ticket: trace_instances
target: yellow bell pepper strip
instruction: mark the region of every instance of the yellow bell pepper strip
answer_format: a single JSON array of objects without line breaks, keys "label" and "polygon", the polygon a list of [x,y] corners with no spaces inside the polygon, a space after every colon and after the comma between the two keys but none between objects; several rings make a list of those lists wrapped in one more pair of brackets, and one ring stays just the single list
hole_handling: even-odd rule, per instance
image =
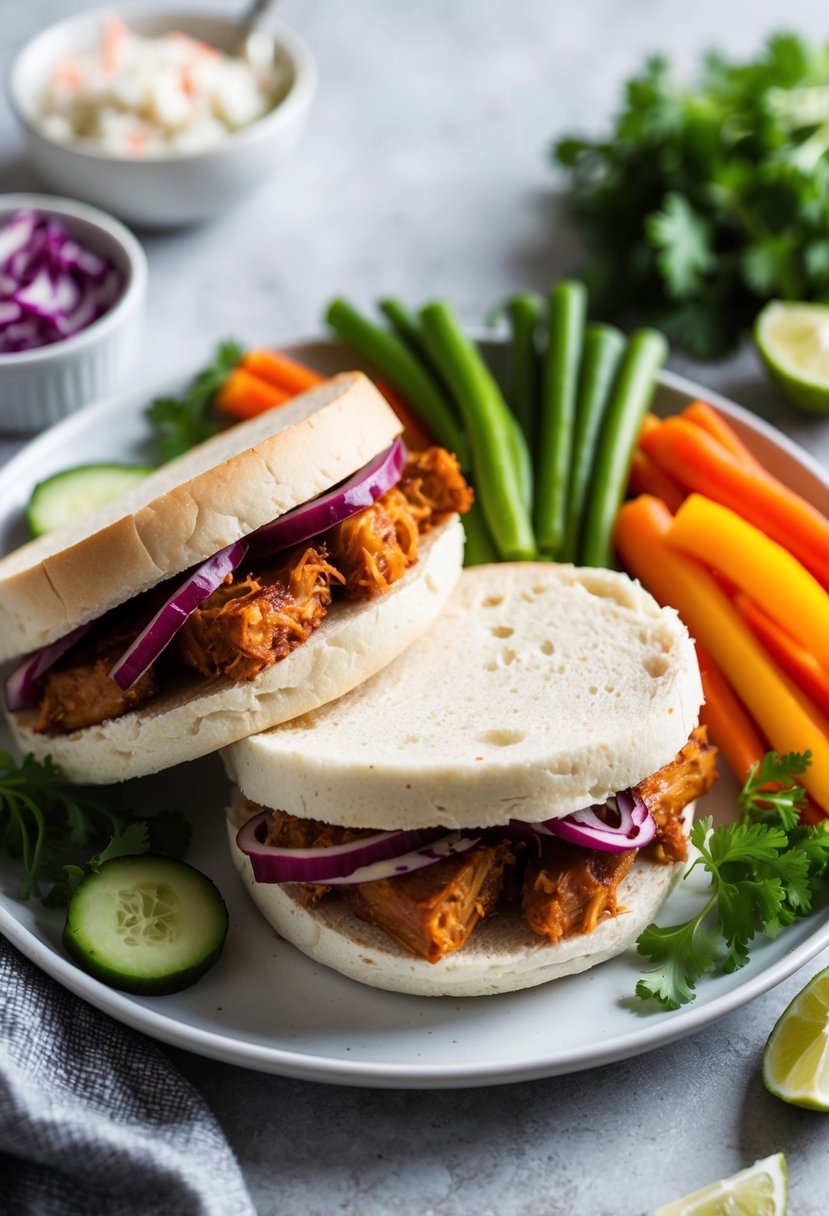
[{"label": "yellow bell pepper strip", "polygon": [[726,594],[703,566],[671,545],[668,539],[672,518],[666,506],[654,497],[643,495],[623,505],[616,521],[616,546],[626,569],[646,586],[661,604],[674,606],[696,640],[703,645],[739,697],[774,750],[781,754],[811,750],[812,763],[800,780],[819,805],[829,814],[829,722],[767,655]]},{"label": "yellow bell pepper strip", "polygon": [[668,534],[669,543],[713,568],[744,592],[818,660],[821,666],[829,668],[829,595],[818,582],[792,554],[734,511],[699,494],[690,494],[676,512]]}]

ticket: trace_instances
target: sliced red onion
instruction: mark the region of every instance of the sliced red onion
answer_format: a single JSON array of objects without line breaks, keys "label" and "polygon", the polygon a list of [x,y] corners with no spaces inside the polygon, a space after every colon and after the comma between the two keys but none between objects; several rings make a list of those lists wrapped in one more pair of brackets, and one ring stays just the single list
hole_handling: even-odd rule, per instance
[{"label": "sliced red onion", "polygon": [[347,885],[393,877],[411,872],[467,850],[477,843],[479,837],[458,832],[447,833],[442,827],[404,831],[378,832],[342,845],[318,848],[287,848],[264,844],[267,812],[262,812],[246,822],[237,834],[236,845],[250,858],[255,881],[263,883],[301,882],[328,885]]},{"label": "sliced red onion", "polygon": [[254,532],[250,538],[257,554],[268,554],[300,543],[323,532],[370,505],[400,480],[406,460],[406,451],[401,439],[397,438],[391,446],[339,486],[296,508]]},{"label": "sliced red onion", "polygon": [[17,212],[0,226],[0,354],[28,350],[50,344],[73,335],[99,318],[116,302],[124,282],[120,272],[107,260],[79,246],[59,220],[49,215],[26,209]]},{"label": "sliced red onion", "polygon": [[248,547],[246,540],[238,540],[220,551],[197,568],[166,602],[111,669],[108,675],[125,691],[133,686],[157,659],[194,610],[232,573],[245,557]]},{"label": "sliced red onion", "polygon": [[57,641],[41,649],[29,656],[9,674],[5,681],[5,696],[8,709],[13,713],[37,704],[38,699],[37,681],[47,670],[83,636],[88,632],[94,622],[90,622],[77,628]]},{"label": "sliced red onion", "polygon": [[598,815],[596,807],[586,808],[562,818],[549,820],[534,826],[573,844],[602,851],[619,852],[644,847],[653,839],[656,829],[655,821],[640,796],[630,789],[616,794],[612,801],[619,813],[619,825],[608,824]]}]

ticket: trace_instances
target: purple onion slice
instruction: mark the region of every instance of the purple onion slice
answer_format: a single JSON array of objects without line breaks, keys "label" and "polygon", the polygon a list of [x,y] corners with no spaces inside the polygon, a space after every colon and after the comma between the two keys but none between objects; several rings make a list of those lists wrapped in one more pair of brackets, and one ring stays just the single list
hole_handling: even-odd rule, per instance
[{"label": "purple onion slice", "polygon": [[37,681],[53,664],[90,630],[94,621],[78,627],[60,639],[30,655],[8,675],[5,681],[5,698],[8,709],[13,713],[37,704],[38,699]]},{"label": "purple onion slice", "polygon": [[133,686],[166,648],[194,610],[234,571],[244,558],[248,549],[247,540],[238,540],[220,551],[197,568],[166,602],[110,670],[109,675],[124,692]]},{"label": "purple onion slice", "polygon": [[478,842],[479,836],[447,831],[442,827],[402,831],[377,832],[342,845],[318,848],[286,848],[264,844],[266,812],[261,812],[243,825],[236,837],[237,847],[250,858],[255,881],[262,883],[302,882],[329,885],[345,885],[388,878],[412,872],[469,849]]},{"label": "purple onion slice", "polygon": [[286,513],[274,521],[259,528],[250,538],[255,554],[268,554],[300,543],[323,532],[369,506],[400,480],[406,461],[406,450],[399,436],[391,446],[343,483],[312,500]]},{"label": "purple onion slice", "polygon": [[613,800],[619,815],[619,825],[607,824],[597,813],[597,807],[589,807],[562,818],[549,820],[534,826],[573,844],[602,851],[618,852],[641,848],[650,843],[656,833],[656,824],[641,797],[629,788],[616,794]]}]

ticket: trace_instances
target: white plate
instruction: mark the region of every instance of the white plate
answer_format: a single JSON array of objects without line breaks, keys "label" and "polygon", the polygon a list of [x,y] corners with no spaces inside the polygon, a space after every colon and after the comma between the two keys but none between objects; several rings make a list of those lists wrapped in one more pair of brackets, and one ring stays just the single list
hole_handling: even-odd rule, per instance
[{"label": "white plate", "polygon": [[[185,809],[194,823],[193,863],[215,878],[229,905],[232,928],[220,963],[193,988],[168,998],[138,999],[113,991],[76,969],[61,952],[62,915],[13,898],[19,871],[6,857],[0,861],[0,932],[62,984],[119,1020],[170,1044],[237,1065],[318,1081],[413,1088],[484,1085],[560,1074],[628,1057],[691,1033],[770,988],[829,945],[829,908],[786,930],[775,942],[758,942],[747,967],[733,975],[703,980],[695,1003],[673,1013],[647,1011],[631,998],[641,966],[632,952],[582,974],[517,994],[464,1000],[409,997],[370,989],[318,967],[275,936],[247,899],[225,853],[223,820],[224,775],[215,756],[133,784],[131,802]],[[25,538],[21,514],[35,481],[67,465],[98,459],[144,460],[148,455],[144,409],[153,389],[113,397],[78,413],[28,446],[0,474],[0,547],[4,551]],[[816,464],[778,433],[741,410],[668,373],[662,377],[658,406],[673,413],[699,394],[715,401],[769,468],[829,513],[829,480]],[[687,883],[672,895],[663,914],[664,923],[686,918],[698,906],[702,886]],[[725,820],[733,816],[735,786],[724,777],[704,804],[705,811]],[[335,370],[343,355],[333,346],[316,344],[298,348],[296,353],[325,370]],[[180,392],[182,381],[156,386],[158,392]]]}]

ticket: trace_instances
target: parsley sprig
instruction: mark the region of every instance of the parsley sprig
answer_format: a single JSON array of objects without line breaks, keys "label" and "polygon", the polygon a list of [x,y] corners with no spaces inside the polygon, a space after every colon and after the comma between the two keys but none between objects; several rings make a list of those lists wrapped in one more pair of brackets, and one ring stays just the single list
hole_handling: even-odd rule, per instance
[{"label": "parsley sprig", "polygon": [[829,47],[784,32],[771,38],[759,54],[741,63],[709,52],[692,85],[679,80],[665,57],[650,57],[640,74],[627,81],[623,102],[607,138],[595,140],[572,134],[558,141],[553,155],[568,177],[566,204],[585,235],[589,258],[582,272],[591,290],[592,312],[620,318],[631,308],[695,357],[718,359],[734,348],[768,299],[826,299],[829,282]]},{"label": "parsley sprig", "polygon": [[161,457],[165,462],[174,458],[217,433],[220,428],[219,420],[211,408],[212,399],[227,377],[240,361],[244,353],[243,347],[235,341],[227,340],[218,345],[212,362],[196,375],[185,395],[181,399],[171,396],[156,398],[147,409],[146,415],[155,432]]},{"label": "parsley sprig", "polygon": [[69,784],[49,756],[42,763],[29,754],[18,763],[8,751],[0,749],[0,847],[22,862],[23,872],[17,894],[22,901],[37,896],[50,906],[65,905],[86,873],[114,857],[151,852],[181,857],[186,853],[190,835],[190,823],[178,812],[160,812],[150,817],[140,816],[125,807],[119,787],[85,787]]},{"label": "parsley sprig", "polygon": [[785,926],[808,914],[825,888],[829,859],[829,831],[824,823],[814,827],[799,825],[798,808],[805,802],[806,792],[794,780],[808,768],[811,758],[808,752],[783,755],[768,753],[760,764],[752,765],[739,799],[741,814],[734,823],[714,828],[710,817],[697,821],[691,829],[691,842],[699,855],[687,873],[700,866],[710,875],[711,894],[697,914],[685,922],[663,928],[651,923],[637,940],[637,950],[657,965],[636,984],[636,996],[655,1000],[670,1010],[694,1000],[696,984],[704,975],[714,971],[732,972],[748,963],[751,944],[758,932],[773,940]]}]

